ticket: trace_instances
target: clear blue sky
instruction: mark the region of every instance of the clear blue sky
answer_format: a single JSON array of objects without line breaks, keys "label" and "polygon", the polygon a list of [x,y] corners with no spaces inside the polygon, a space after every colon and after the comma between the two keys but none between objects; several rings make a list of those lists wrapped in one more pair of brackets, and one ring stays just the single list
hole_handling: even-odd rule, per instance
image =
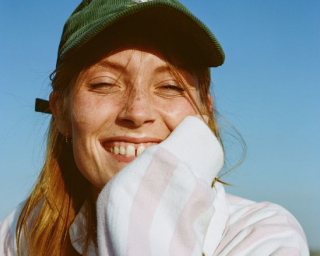
[{"label": "clear blue sky", "polygon": [[[320,249],[319,240],[320,165],[319,161],[320,141],[320,0],[270,0],[266,1],[248,0],[243,1],[233,0],[184,0],[183,3],[191,9],[214,33],[221,43],[226,53],[226,64],[212,71],[213,83],[216,105],[221,116],[237,128],[247,144],[248,150],[245,162],[237,169],[224,178],[235,186],[227,189],[231,193],[258,201],[271,201],[282,205],[292,212],[304,228],[311,248]],[[7,215],[29,192],[38,174],[43,160],[44,140],[49,116],[34,112],[34,101],[36,97],[48,98],[50,91],[48,76],[55,66],[56,54],[64,21],[80,1],[46,0],[48,1],[33,0],[35,1],[0,1],[0,219]],[[230,167],[240,151],[238,142],[233,137],[225,120],[222,125],[224,130]]]}]

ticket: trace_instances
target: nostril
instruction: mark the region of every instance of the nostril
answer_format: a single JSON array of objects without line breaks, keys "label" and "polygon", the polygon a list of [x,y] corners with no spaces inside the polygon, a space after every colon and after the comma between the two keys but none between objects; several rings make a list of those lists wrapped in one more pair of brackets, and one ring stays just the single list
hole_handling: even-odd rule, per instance
[{"label": "nostril", "polygon": [[134,124],[134,122],[132,120],[128,119],[122,119],[123,122],[130,124]]},{"label": "nostril", "polygon": [[155,121],[155,110],[152,105],[150,101],[149,97],[147,97],[146,93],[142,94],[143,93],[137,93],[137,91],[132,91],[135,93],[131,93],[129,98],[124,101],[124,103],[123,107],[118,116],[118,121],[122,122],[122,124],[127,126],[136,127],[140,126],[144,124],[149,124]]},{"label": "nostril", "polygon": [[137,127],[141,126],[145,124],[149,124],[154,122],[154,120],[153,119],[149,119],[141,117],[132,117],[128,118],[124,118],[120,119],[123,124],[127,126]]},{"label": "nostril", "polygon": [[154,123],[155,119],[154,114],[152,110],[137,111],[137,110],[133,108],[129,108],[131,109],[125,110],[119,114],[118,119],[119,124],[123,125],[124,126],[134,128],[142,126],[146,124]]}]

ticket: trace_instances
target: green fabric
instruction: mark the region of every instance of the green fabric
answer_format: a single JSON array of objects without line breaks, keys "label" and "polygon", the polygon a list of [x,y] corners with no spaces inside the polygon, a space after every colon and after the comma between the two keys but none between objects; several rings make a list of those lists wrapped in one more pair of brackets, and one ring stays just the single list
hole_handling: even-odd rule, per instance
[{"label": "green fabric", "polygon": [[[168,31],[168,35],[164,35],[164,38],[169,38],[168,42],[175,44],[185,52],[185,54],[191,55],[202,65],[209,67],[214,67],[222,65],[225,58],[224,53],[219,43],[209,29],[185,7],[179,2],[175,0],[139,0],[84,0],[76,9],[69,18],[65,24],[59,47],[58,55],[57,66],[66,59],[70,57],[100,33],[128,18],[132,19],[143,16],[144,21],[149,27],[157,23],[157,26],[163,26],[163,31]],[[139,31],[139,25],[132,28]]]}]

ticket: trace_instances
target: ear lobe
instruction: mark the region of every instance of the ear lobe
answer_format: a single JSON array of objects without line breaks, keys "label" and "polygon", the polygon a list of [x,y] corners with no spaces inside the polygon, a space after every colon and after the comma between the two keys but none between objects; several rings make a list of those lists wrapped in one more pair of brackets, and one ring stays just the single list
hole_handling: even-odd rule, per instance
[{"label": "ear lobe", "polygon": [[55,91],[54,91],[50,93],[49,102],[51,111],[56,123],[56,125],[61,134],[65,136],[70,135],[71,131],[70,127],[70,123],[69,119],[66,114],[66,106],[65,106],[63,98],[59,92]]},{"label": "ear lobe", "polygon": [[211,115],[213,112],[213,100],[211,94],[208,94],[207,97],[207,105],[208,109],[210,112]]}]

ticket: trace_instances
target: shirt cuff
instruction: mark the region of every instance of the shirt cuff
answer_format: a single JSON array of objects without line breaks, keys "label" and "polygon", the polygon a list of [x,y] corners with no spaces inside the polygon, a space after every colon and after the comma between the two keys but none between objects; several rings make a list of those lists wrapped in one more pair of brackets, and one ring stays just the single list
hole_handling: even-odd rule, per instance
[{"label": "shirt cuff", "polygon": [[202,179],[210,185],[222,167],[224,162],[224,155],[222,147],[220,143],[208,126],[203,121],[196,117],[192,116],[187,116],[174,130],[166,140],[159,144],[162,148],[166,149],[188,165],[194,172],[195,176]]}]

